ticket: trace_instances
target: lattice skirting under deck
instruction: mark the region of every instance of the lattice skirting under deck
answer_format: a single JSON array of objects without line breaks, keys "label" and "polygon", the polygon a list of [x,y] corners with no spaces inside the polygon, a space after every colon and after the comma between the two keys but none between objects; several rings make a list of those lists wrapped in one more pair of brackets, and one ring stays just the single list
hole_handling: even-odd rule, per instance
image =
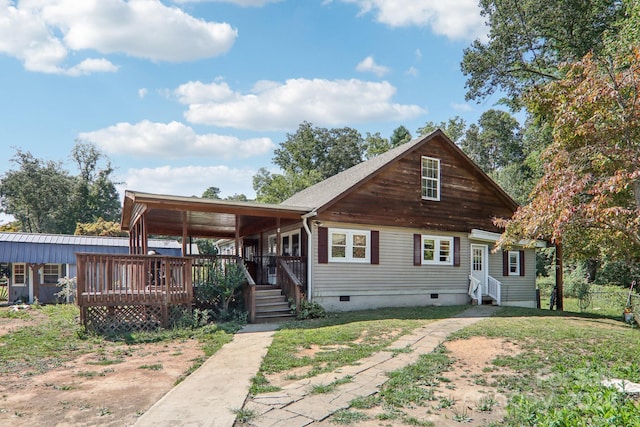
[{"label": "lattice skirting under deck", "polygon": [[86,329],[100,334],[117,334],[138,331],[150,331],[173,326],[186,316],[191,316],[191,304],[177,305],[159,305],[132,305],[110,306],[94,306],[82,307],[82,319]]}]

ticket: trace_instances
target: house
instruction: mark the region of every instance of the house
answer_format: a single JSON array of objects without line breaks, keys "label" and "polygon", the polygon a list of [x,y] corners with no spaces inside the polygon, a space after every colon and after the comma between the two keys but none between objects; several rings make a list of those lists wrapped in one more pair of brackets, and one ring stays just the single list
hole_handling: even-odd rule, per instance
[{"label": "house", "polygon": [[121,226],[130,233],[130,254],[146,254],[147,235],[181,236],[184,243],[191,237],[225,239],[246,268],[250,284],[246,301],[251,318],[260,320],[258,292],[271,287],[297,302],[302,298],[319,303],[327,310],[353,310],[397,306],[465,304],[471,301],[530,307],[536,307],[535,249],[524,245],[504,251],[493,250],[501,232],[494,224],[494,218],[511,218],[518,205],[452,142],[443,132],[438,130],[357,165],[298,193],[280,204],[261,204],[164,195],[126,191]]},{"label": "house", "polygon": [[[57,285],[59,278],[76,277],[76,253],[92,253],[125,254],[129,252],[129,238],[44,234],[5,232],[0,234],[0,275],[2,279],[1,286],[8,287],[8,302],[19,301],[32,302],[36,299],[41,303],[50,303],[59,301],[56,295],[60,290]],[[149,243],[149,248],[165,255],[181,255],[181,245],[174,240],[163,240],[151,239]]]}]

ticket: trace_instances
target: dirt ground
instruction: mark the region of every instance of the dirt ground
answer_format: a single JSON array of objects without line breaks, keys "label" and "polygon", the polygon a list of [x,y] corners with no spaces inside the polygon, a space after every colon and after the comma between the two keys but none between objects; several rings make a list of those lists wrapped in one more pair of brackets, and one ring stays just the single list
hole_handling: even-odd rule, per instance
[{"label": "dirt ground", "polygon": [[[110,343],[91,354],[87,354],[43,374],[26,376],[21,372],[0,375],[0,425],[23,426],[45,425],[50,426],[128,426],[134,424],[138,417],[169,391],[203,353],[196,339],[177,343],[129,345]],[[443,374],[435,394],[436,400],[429,406],[404,409],[406,415],[422,421],[431,421],[437,426],[482,426],[503,418],[507,398],[488,385],[492,374],[491,361],[500,354],[513,354],[519,351],[514,344],[500,340],[475,337],[471,339],[448,342],[446,346],[455,362],[451,370]],[[395,420],[376,420],[375,416],[383,410],[376,408],[369,410],[360,410],[369,416],[369,420],[351,424],[360,427],[396,426],[407,425]],[[0,335],[33,322],[20,319],[0,319]],[[268,379],[274,385],[284,385],[293,372],[284,372]],[[479,410],[483,403],[492,402],[489,410]],[[338,425],[326,420],[322,425]],[[462,422],[461,417],[469,418]]]},{"label": "dirt ground", "polygon": [[[168,345],[162,344],[127,345],[120,343],[109,343],[94,353],[87,354],[43,374],[26,376],[21,372],[0,375],[0,425],[23,426],[126,426],[134,424],[138,417],[170,390],[178,379],[185,374],[197,358],[204,354],[197,340],[188,340]],[[0,318],[0,335],[33,322],[20,319],[10,319]]]}]

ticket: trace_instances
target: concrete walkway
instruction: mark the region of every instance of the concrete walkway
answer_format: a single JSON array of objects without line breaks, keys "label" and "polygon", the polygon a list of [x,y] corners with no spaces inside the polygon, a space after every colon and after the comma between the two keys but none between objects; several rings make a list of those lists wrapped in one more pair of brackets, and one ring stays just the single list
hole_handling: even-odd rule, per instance
[{"label": "concrete walkway", "polygon": [[206,427],[232,427],[236,417],[234,411],[242,408],[250,387],[252,378],[258,371],[262,361],[272,341],[274,332],[280,326],[276,324],[266,323],[248,325],[235,335],[233,341],[226,344],[194,372],[172,389],[138,419],[134,426],[147,427],[176,427],[181,426]]},{"label": "concrete walkway", "polygon": [[[236,417],[234,411],[244,407],[258,415],[249,423],[256,427],[301,427],[319,423],[334,413],[349,406],[349,402],[357,397],[363,397],[376,393],[387,380],[387,373],[416,362],[420,355],[430,353],[452,333],[494,314],[498,307],[486,306],[475,306],[454,317],[430,323],[398,339],[388,348],[360,361],[357,366],[346,366],[332,372],[301,380],[288,385],[280,391],[257,395],[245,402],[252,377],[256,374],[272,340],[276,325],[250,325],[208,360],[185,380],[173,389],[144,414],[135,425],[140,426],[197,426],[232,427]],[[351,378],[350,382],[340,385],[331,393],[311,394],[310,390],[317,385],[328,385],[347,376]],[[413,351],[395,353],[389,350],[408,348]]]}]

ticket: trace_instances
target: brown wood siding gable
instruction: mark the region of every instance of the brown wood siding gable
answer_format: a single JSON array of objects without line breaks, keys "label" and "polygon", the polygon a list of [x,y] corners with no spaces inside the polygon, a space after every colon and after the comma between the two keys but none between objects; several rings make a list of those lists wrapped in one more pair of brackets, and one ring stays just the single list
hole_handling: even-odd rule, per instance
[{"label": "brown wood siding gable", "polygon": [[[469,166],[469,161],[437,136],[427,144],[407,153],[361,183],[356,189],[322,208],[322,217],[329,221],[352,222],[374,226],[397,226],[455,232],[468,232],[475,228],[494,232],[502,231],[493,224],[493,218],[510,218],[514,212],[513,206],[505,200],[488,178]],[[440,201],[423,200],[421,196],[421,161],[423,156],[439,159],[441,167],[441,194]],[[366,206],[375,206],[375,209],[362,209]]]}]

